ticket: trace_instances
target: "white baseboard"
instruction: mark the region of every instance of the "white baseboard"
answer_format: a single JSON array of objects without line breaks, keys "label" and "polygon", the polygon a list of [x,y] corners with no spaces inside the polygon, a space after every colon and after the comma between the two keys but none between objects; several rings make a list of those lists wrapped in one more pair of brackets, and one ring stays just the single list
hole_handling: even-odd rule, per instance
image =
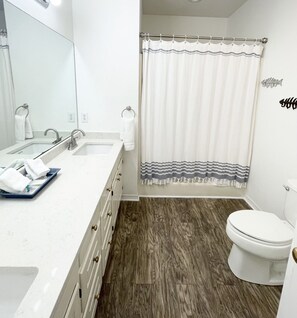
[{"label": "white baseboard", "polygon": [[122,195],[121,201],[139,201],[139,196],[137,195],[124,195],[126,194]]},{"label": "white baseboard", "polygon": [[250,205],[250,207],[254,210],[261,210],[261,209],[249,196],[245,196],[243,199],[245,200],[248,205]]},{"label": "white baseboard", "polygon": [[182,195],[184,196],[170,195],[141,195],[138,197],[143,198],[200,198],[217,199],[241,199],[245,200],[245,198],[241,196],[198,196],[200,195],[194,196],[188,196]]}]

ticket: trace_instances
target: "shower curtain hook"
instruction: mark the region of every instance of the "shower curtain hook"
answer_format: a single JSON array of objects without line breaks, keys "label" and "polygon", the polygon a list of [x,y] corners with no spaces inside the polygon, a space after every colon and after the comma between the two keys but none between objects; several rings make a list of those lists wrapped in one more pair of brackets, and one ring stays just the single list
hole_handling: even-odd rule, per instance
[{"label": "shower curtain hook", "polygon": [[246,37],[243,44],[245,47],[247,40],[247,38]]},{"label": "shower curtain hook", "polygon": [[233,36],[231,45],[233,46],[234,45],[235,37],[234,38]]},{"label": "shower curtain hook", "polygon": [[175,40],[175,35],[173,33],[172,40],[173,44]]},{"label": "shower curtain hook", "polygon": [[198,45],[200,38],[200,36],[198,34],[197,38],[197,42],[196,42]]},{"label": "shower curtain hook", "polygon": [[209,40],[208,44],[211,44],[212,38],[214,37],[210,36],[209,35]]},{"label": "shower curtain hook", "polygon": [[184,39],[185,37],[184,41],[186,44],[187,40],[187,35],[184,35]]},{"label": "shower curtain hook", "polygon": [[160,42],[162,42],[162,34],[160,34]]}]

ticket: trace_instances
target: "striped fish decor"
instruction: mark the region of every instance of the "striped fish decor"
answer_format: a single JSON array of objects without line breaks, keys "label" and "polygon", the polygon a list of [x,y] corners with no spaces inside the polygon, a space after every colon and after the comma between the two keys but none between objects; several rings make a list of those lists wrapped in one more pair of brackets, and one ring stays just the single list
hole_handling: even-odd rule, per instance
[{"label": "striped fish decor", "polygon": [[283,79],[279,80],[272,77],[267,79],[266,79],[261,82],[262,86],[268,88],[273,88],[280,85],[281,87],[282,85]]},{"label": "striped fish decor", "polygon": [[288,98],[280,100],[281,107],[286,107],[288,109],[292,107],[293,111],[294,110],[297,108],[297,98],[291,97],[292,98]]}]

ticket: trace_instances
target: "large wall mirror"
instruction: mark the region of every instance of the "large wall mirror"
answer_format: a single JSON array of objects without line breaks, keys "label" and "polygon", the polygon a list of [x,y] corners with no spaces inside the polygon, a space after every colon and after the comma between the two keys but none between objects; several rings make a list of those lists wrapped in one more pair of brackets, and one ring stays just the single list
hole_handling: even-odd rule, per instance
[{"label": "large wall mirror", "polygon": [[77,110],[76,93],[74,48],[73,43],[5,0],[0,0],[0,128],[0,167],[8,166],[14,159],[21,159],[34,158],[55,145],[58,141],[55,132],[50,130],[44,135],[45,131],[50,128],[57,130],[62,139],[69,135],[70,131],[77,128]]}]

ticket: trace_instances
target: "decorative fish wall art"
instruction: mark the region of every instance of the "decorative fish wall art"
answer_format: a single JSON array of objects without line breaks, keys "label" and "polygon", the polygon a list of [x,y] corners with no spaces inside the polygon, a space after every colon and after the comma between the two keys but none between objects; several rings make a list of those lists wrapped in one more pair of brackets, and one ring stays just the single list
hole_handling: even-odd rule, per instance
[{"label": "decorative fish wall art", "polygon": [[279,80],[272,77],[267,79],[266,79],[261,82],[263,87],[270,88],[268,87],[272,88],[280,85],[281,87],[282,85],[283,79]]},{"label": "decorative fish wall art", "polygon": [[294,111],[297,107],[297,98],[291,97],[292,98],[288,98],[280,100],[281,107],[286,107],[288,110],[291,106]]}]

